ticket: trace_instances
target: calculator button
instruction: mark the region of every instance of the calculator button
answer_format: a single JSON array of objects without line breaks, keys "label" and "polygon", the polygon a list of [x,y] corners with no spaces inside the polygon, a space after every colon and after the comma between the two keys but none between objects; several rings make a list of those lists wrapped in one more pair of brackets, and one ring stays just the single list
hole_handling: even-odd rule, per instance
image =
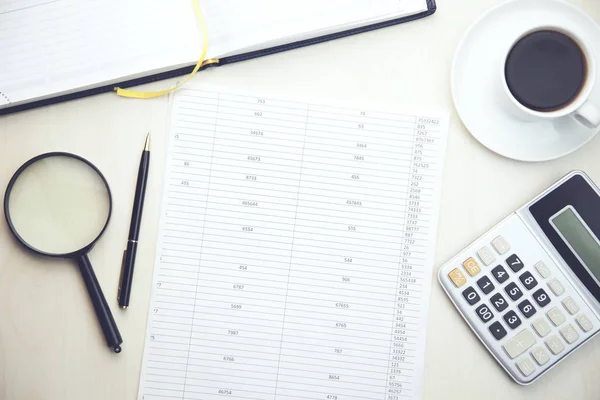
[{"label": "calculator button", "polygon": [[495,338],[497,340],[499,340],[506,336],[507,332],[501,324],[501,323],[497,321],[490,325],[489,329],[492,334]]},{"label": "calculator button", "polygon": [[463,262],[463,266],[470,276],[474,276],[478,274],[481,270],[478,264],[475,259],[471,257],[472,258],[470,258]]},{"label": "calculator button", "polygon": [[547,339],[545,343],[546,345],[552,353],[556,355],[563,351],[564,349],[564,345],[560,339],[557,335],[552,335]]},{"label": "calculator button", "polygon": [[503,318],[507,324],[511,329],[514,329],[521,325],[521,321],[520,319],[514,311],[510,311],[504,315]]},{"label": "calculator button", "polygon": [[517,362],[517,366],[518,368],[524,376],[528,376],[532,374],[535,370],[534,364],[533,363],[529,357],[524,357],[526,358],[523,358]]},{"label": "calculator button", "polygon": [[526,318],[530,318],[532,316],[536,313],[536,310],[529,300],[524,300],[524,301],[518,304],[518,307],[521,312]]},{"label": "calculator button", "polygon": [[576,318],[577,323],[581,329],[585,332],[586,332],[590,331],[593,327],[592,323],[586,315],[582,314]]},{"label": "calculator button", "polygon": [[490,297],[490,300],[493,305],[496,309],[497,311],[501,312],[505,310],[508,306],[508,303],[500,293],[497,293]]},{"label": "calculator button", "polygon": [[466,278],[462,271],[458,268],[453,269],[448,275],[449,277],[456,287],[459,287],[466,283]]},{"label": "calculator button", "polygon": [[580,309],[576,302],[570,297],[566,297],[562,302],[563,305],[571,315],[573,315],[577,313]]},{"label": "calculator button", "polygon": [[543,308],[551,302],[551,300],[547,293],[542,289],[540,289],[535,292],[532,295],[538,305]]},{"label": "calculator button", "polygon": [[561,328],[560,331],[561,335],[565,340],[567,343],[571,344],[575,342],[579,337],[579,335],[575,329],[571,324],[567,324],[567,325]]},{"label": "calculator button", "polygon": [[519,279],[528,291],[534,288],[537,284],[538,283],[531,273],[528,271],[519,276]]},{"label": "calculator button", "polygon": [[550,357],[546,349],[542,346],[535,346],[530,352],[530,353],[537,363],[538,365],[542,366],[547,363],[550,359]]},{"label": "calculator button", "polygon": [[508,274],[504,268],[500,265],[499,265],[494,268],[493,268],[491,272],[494,277],[498,282],[498,283],[502,283],[506,281],[509,277]]},{"label": "calculator button", "polygon": [[565,291],[565,289],[563,285],[556,279],[551,279],[553,280],[548,281],[548,285],[551,291],[557,296],[558,296],[562,295]]},{"label": "calculator button", "polygon": [[561,310],[560,309],[556,307],[554,307],[547,312],[547,316],[552,322],[555,326],[559,326],[563,323],[565,322],[565,317]]},{"label": "calculator button", "polygon": [[533,322],[533,327],[536,332],[540,337],[544,337],[551,332],[551,328],[547,321],[542,317]]},{"label": "calculator button", "polygon": [[478,256],[485,266],[487,266],[493,263],[495,259],[495,256],[493,252],[487,247],[482,247],[477,253]]},{"label": "calculator button", "polygon": [[462,292],[462,294],[466,301],[471,305],[473,305],[480,301],[480,297],[477,293],[474,288],[470,286]]},{"label": "calculator button", "polygon": [[488,294],[494,290],[494,286],[490,280],[487,276],[484,276],[478,280],[477,284],[484,294]]},{"label": "calculator button", "polygon": [[551,276],[551,272],[549,268],[547,267],[543,261],[539,261],[539,262],[535,264],[535,268],[542,278],[546,279],[547,278],[550,276]]},{"label": "calculator button", "polygon": [[527,329],[525,329],[519,333],[503,345],[504,350],[508,354],[511,359],[513,359],[524,353],[526,351],[536,343],[536,339],[532,332]]},{"label": "calculator button", "polygon": [[508,265],[513,271],[513,272],[517,272],[522,269],[524,265],[520,258],[515,254],[512,255],[505,260]]},{"label": "calculator button", "polygon": [[501,255],[509,251],[510,250],[510,246],[506,240],[501,236],[497,236],[492,242],[492,245],[497,252]]},{"label": "calculator button", "polygon": [[489,307],[484,304],[482,304],[475,310],[482,322],[486,323],[492,319],[493,315]]},{"label": "calculator button", "polygon": [[521,296],[522,297],[523,293],[514,282],[510,282],[505,288],[505,290],[509,297],[514,301],[518,300]]}]

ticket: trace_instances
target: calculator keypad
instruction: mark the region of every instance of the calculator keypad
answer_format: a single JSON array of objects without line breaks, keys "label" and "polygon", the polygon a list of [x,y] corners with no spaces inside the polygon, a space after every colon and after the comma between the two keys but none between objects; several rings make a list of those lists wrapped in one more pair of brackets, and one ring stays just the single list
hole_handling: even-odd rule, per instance
[{"label": "calculator keypad", "polygon": [[559,268],[547,254],[517,216],[499,229],[495,228],[496,234],[487,234],[470,248],[443,267],[440,277],[456,305],[496,358],[515,379],[523,383],[530,382],[598,330],[600,325],[600,320],[588,307]]},{"label": "calculator keypad", "polygon": [[545,348],[540,345],[533,348],[530,353],[539,366],[543,366],[545,364],[550,360],[550,356],[548,352]]},{"label": "calculator keypad", "polygon": [[540,337],[544,337],[548,335],[551,331],[551,328],[547,321],[544,317],[542,317],[537,319],[531,324],[536,332]]},{"label": "calculator keypad", "polygon": [[466,301],[471,305],[473,305],[479,302],[481,298],[480,297],[473,287],[469,287],[463,291],[462,294]]},{"label": "calculator keypad", "polygon": [[498,283],[502,284],[503,283],[509,278],[508,272],[501,266],[503,265],[499,265],[494,268],[493,268],[491,272],[494,277]]},{"label": "calculator keypad", "polygon": [[474,276],[481,272],[481,269],[478,264],[476,260],[472,257],[463,262],[463,266],[469,275],[473,277]]},{"label": "calculator keypad", "polygon": [[523,262],[520,259],[516,254],[512,255],[506,259],[506,262],[513,272],[517,272],[521,270],[524,266]]},{"label": "calculator keypad", "polygon": [[564,350],[564,345],[560,338],[556,335],[552,335],[547,339],[545,343],[552,353],[556,355],[560,353]]},{"label": "calculator keypad", "polygon": [[515,301],[522,297],[523,293],[519,287],[514,282],[510,282],[505,288],[505,290],[507,294],[511,299],[511,300]]},{"label": "calculator keypad", "polygon": [[493,317],[493,315],[489,307],[484,304],[483,304],[478,307],[477,306],[476,312],[482,322],[486,323],[490,321]]},{"label": "calculator keypad", "polygon": [[559,326],[566,321],[565,317],[563,313],[558,307],[554,307],[548,311],[546,315],[555,326]]},{"label": "calculator keypad", "polygon": [[487,276],[484,276],[478,280],[477,284],[483,293],[487,295],[493,291],[495,287]]},{"label": "calculator keypad", "polygon": [[462,271],[458,268],[453,269],[448,275],[451,280],[456,287],[460,287],[466,283],[467,282],[466,277]]},{"label": "calculator keypad", "polygon": [[579,335],[573,326],[569,324],[568,324],[563,327],[560,330],[561,335],[567,343],[571,344],[575,342],[579,337]]},{"label": "calculator keypad", "polygon": [[572,315],[576,314],[580,309],[576,302],[570,297],[566,297],[562,302],[562,303],[567,311]]},{"label": "calculator keypad", "polygon": [[565,291],[565,289],[558,279],[552,279],[548,281],[548,286],[553,293],[557,296],[561,296]]},{"label": "calculator keypad", "polygon": [[493,252],[487,247],[482,247],[477,253],[477,254],[479,258],[485,266],[488,266],[494,262],[496,257],[495,256]]},{"label": "calculator keypad", "polygon": [[540,261],[535,264],[535,268],[538,273],[539,273],[541,277],[545,279],[551,276],[551,274],[550,270],[543,261]]},{"label": "calculator keypad", "polygon": [[499,340],[503,338],[507,335],[507,332],[500,322],[497,321],[490,325],[489,329],[493,336],[494,336],[496,340]]},{"label": "calculator keypad", "polygon": [[537,282],[536,280],[531,273],[531,272],[528,271],[519,276],[519,279],[523,285],[527,290],[532,290],[536,285],[537,287]]},{"label": "calculator keypad", "polygon": [[579,315],[576,319],[577,323],[584,332],[588,332],[593,328],[593,324],[592,323],[586,315],[582,314],[583,315]]},{"label": "calculator keypad", "polygon": [[498,236],[491,242],[493,247],[498,253],[498,254],[502,255],[509,251],[510,250],[510,246],[508,242],[501,236]]},{"label": "calculator keypad", "polygon": [[490,300],[495,309],[499,312],[501,312],[505,310],[509,305],[505,298],[499,293],[497,293],[490,297]]},{"label": "calculator keypad", "polygon": [[530,300],[525,300],[518,304],[518,307],[521,312],[526,318],[530,318],[536,313],[536,309],[534,307],[529,301]]},{"label": "calculator keypad", "polygon": [[519,369],[523,374],[523,375],[528,376],[532,374],[535,370],[535,368],[532,362],[529,358],[523,358],[517,362],[517,365]]},{"label": "calculator keypad", "polygon": [[503,318],[506,323],[511,329],[515,329],[519,326],[521,325],[521,320],[515,312],[511,310],[504,315]]},{"label": "calculator keypad", "polygon": [[503,345],[504,350],[505,350],[509,357],[513,359],[519,356],[525,352],[537,342],[537,340],[531,331],[527,329],[524,329]]},{"label": "calculator keypad", "polygon": [[533,297],[536,302],[539,306],[543,308],[551,302],[551,300],[547,293],[542,289],[540,289],[533,293]]}]

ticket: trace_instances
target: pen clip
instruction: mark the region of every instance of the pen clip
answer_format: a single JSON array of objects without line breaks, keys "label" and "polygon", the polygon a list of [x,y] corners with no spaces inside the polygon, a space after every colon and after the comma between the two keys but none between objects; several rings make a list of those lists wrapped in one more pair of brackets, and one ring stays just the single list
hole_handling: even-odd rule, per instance
[{"label": "pen clip", "polygon": [[127,252],[126,248],[123,252],[121,267],[120,275],[119,280],[118,291],[117,300],[119,301],[121,293],[121,288],[124,270],[125,261],[127,253]]}]

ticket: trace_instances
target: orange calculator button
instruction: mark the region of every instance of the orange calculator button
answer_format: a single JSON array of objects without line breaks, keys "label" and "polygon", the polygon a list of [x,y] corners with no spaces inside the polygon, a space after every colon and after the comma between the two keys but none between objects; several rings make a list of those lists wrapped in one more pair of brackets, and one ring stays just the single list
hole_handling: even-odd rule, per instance
[{"label": "orange calculator button", "polygon": [[458,268],[453,269],[448,275],[456,287],[459,287],[466,283],[467,280],[463,272]]},{"label": "orange calculator button", "polygon": [[475,260],[476,259],[472,258],[472,257],[463,262],[463,266],[470,276],[474,276],[481,272],[481,268]]}]

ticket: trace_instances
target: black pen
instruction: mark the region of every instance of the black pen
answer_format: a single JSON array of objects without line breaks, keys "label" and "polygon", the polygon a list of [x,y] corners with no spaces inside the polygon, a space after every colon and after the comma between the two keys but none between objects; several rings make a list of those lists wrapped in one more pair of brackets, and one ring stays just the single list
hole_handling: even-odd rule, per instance
[{"label": "black pen", "polygon": [[137,180],[130,227],[126,250],[123,255],[121,274],[118,290],[118,303],[120,308],[124,309],[128,307],[131,293],[135,260],[141,223],[144,202],[150,163],[150,133],[145,138],[145,143],[141,158]]}]

